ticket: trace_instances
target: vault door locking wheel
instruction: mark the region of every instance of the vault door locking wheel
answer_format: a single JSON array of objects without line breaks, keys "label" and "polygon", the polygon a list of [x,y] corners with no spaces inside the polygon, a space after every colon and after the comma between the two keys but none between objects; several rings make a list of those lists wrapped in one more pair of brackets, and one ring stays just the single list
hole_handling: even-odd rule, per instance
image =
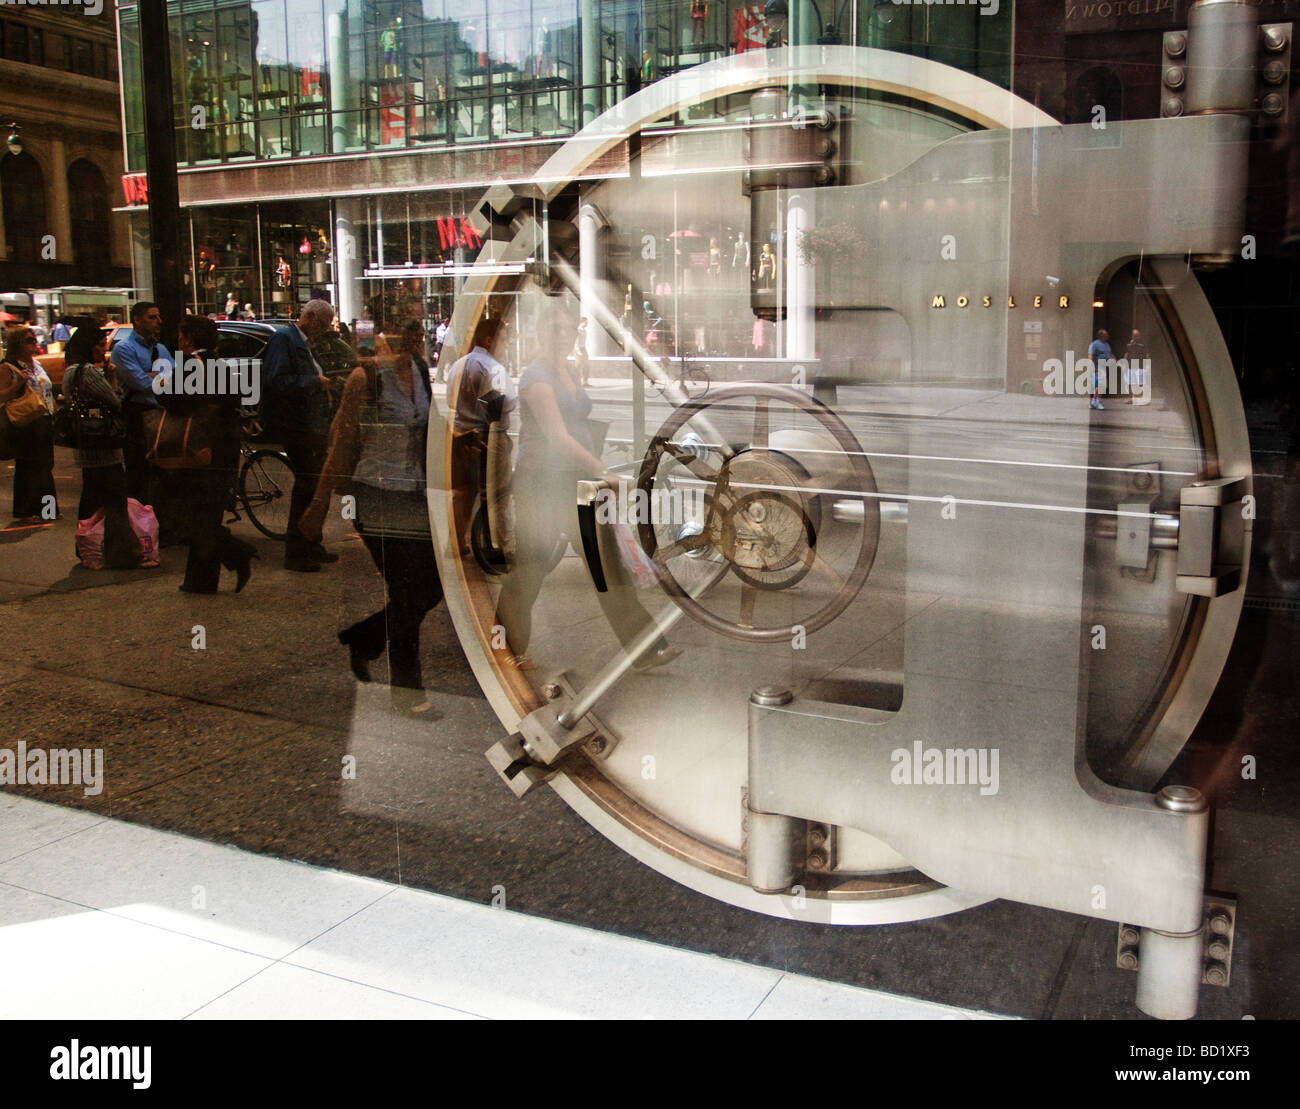
[{"label": "vault door locking wheel", "polygon": [[[647,518],[637,522],[642,549],[653,559],[665,592],[693,619],[724,636],[742,641],[778,642],[823,628],[849,607],[868,577],[879,541],[880,518],[876,485],[865,453],[843,420],[825,405],[793,387],[753,384],[733,387],[708,399],[689,402],[676,408],[653,438],[636,483],[651,504],[660,484],[676,483],[702,492],[704,508],[701,524],[679,535]],[[825,490],[793,454],[780,449],[780,434],[772,429],[788,426],[799,415],[811,422],[829,449],[840,454],[848,488]],[[830,514],[821,507],[832,496],[862,501],[861,520],[839,568],[824,550],[823,517],[829,526]],[[757,625],[755,614],[759,593],[793,590],[811,576],[814,608],[797,620],[775,626]],[[708,410],[710,426],[743,429],[745,438],[712,445],[682,445],[694,420]],[[702,597],[692,595],[701,555],[724,559],[732,575],[720,575]],[[721,615],[705,601],[717,597],[729,576],[739,583],[735,617]]]}]

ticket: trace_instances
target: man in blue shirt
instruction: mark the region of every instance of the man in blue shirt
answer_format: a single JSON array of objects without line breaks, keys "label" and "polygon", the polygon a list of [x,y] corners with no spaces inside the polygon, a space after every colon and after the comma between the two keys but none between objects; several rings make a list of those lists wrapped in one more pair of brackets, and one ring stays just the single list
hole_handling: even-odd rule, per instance
[{"label": "man in blue shirt", "polygon": [[322,563],[338,561],[338,555],[327,551],[320,543],[309,540],[298,529],[299,520],[311,502],[327,451],[330,413],[328,380],[311,349],[310,342],[331,328],[334,317],[333,305],[320,299],[308,301],[295,325],[279,329],[269,342],[264,354],[263,422],[284,447],[295,479],[291,496],[284,567],[295,572],[318,572]]},{"label": "man in blue shirt", "polygon": [[144,409],[158,406],[152,386],[154,378],[173,372],[172,354],[158,341],[162,328],[162,318],[157,304],[143,300],[131,308],[132,334],[116,345],[110,355],[123,396],[127,435],[123,448],[128,496],[144,504],[152,504],[155,496],[151,486],[151,469],[145,458],[146,448],[143,415]]},{"label": "man in blue shirt", "polygon": [[1096,410],[1105,410],[1100,398],[1100,393],[1104,387],[1113,357],[1113,353],[1108,341],[1109,335],[1105,329],[1099,329],[1095,339],[1090,345],[1088,355],[1094,366],[1092,394],[1089,407]]}]

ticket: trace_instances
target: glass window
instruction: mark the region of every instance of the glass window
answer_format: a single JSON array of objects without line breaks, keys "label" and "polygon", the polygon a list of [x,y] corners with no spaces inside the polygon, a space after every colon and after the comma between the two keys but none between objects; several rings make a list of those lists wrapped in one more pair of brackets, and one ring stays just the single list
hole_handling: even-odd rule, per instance
[{"label": "glass window", "polygon": [[[139,42],[139,25],[136,8],[119,10],[119,44],[122,79],[122,101],[125,126],[125,167],[128,172],[139,172],[145,167],[143,110]],[[186,160],[185,148],[177,143],[177,160]],[[181,77],[178,72],[175,79],[179,81]]]},{"label": "glass window", "polygon": [[23,62],[28,61],[28,28],[23,25],[15,23],[6,23],[5,28],[4,55],[7,60]]},{"label": "glass window", "polygon": [[73,58],[72,71],[79,74],[89,76],[93,75],[93,47],[89,41],[82,39],[72,39],[72,54]]},{"label": "glass window", "polygon": [[68,36],[56,33],[50,33],[45,36],[45,54],[46,64],[53,68],[64,69],[68,68]]}]

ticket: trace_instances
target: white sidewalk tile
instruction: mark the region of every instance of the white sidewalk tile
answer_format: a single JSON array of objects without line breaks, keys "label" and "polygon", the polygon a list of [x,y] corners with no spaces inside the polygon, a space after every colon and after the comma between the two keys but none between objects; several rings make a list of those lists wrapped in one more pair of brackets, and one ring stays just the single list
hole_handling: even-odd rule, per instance
[{"label": "white sidewalk tile", "polygon": [[378,881],[270,858],[114,820],[109,820],[0,865],[0,881],[72,900],[127,918],[271,958],[279,958],[384,895],[392,888]]},{"label": "white sidewalk tile", "polygon": [[472,1014],[282,963],[278,963],[198,1010],[191,1018],[196,1020],[255,1019],[445,1020],[478,1019]]},{"label": "white sidewalk tile", "polygon": [[412,890],[399,890],[287,958],[288,962],[490,1016],[502,1018],[746,1018],[781,976],[779,972]]},{"label": "white sidewalk tile", "polygon": [[13,953],[0,995],[0,1017],[16,1018],[377,1019],[551,1018],[982,1019],[989,1016],[796,975],[245,852],[11,795],[0,796],[0,920],[0,941]]},{"label": "white sidewalk tile", "polygon": [[11,793],[0,792],[0,863],[103,822],[103,816],[52,804],[37,803]]},{"label": "white sidewalk tile", "polygon": [[266,959],[175,934],[23,890],[0,884],[0,945],[6,953],[6,969],[0,995],[0,1019],[178,1019],[269,965]]},{"label": "white sidewalk tile", "polygon": [[754,1020],[938,1020],[1001,1019],[994,1016],[832,982],[787,974],[753,1014]]}]

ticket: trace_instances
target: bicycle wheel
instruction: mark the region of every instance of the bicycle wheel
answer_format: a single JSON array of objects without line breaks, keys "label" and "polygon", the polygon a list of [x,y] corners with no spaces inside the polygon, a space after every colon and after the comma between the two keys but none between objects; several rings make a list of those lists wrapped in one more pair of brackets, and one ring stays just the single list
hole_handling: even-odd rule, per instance
[{"label": "bicycle wheel", "polygon": [[707,373],[701,366],[689,365],[682,372],[682,387],[688,398],[692,400],[698,400],[706,395],[710,386],[710,380]]},{"label": "bicycle wheel", "polygon": [[270,538],[282,541],[287,538],[291,495],[294,477],[286,455],[279,451],[264,449],[255,451],[244,462],[239,475],[239,496],[251,521],[257,529]]}]

